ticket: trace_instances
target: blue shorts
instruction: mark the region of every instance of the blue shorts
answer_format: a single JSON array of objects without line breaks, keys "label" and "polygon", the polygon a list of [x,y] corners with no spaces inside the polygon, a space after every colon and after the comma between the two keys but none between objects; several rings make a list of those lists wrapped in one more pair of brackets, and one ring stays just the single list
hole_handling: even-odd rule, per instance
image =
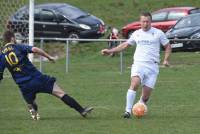
[{"label": "blue shorts", "polygon": [[34,99],[35,100],[37,92],[38,93],[45,93],[52,94],[53,87],[56,80],[56,78],[48,76],[49,75],[42,75],[35,77],[29,81],[25,82],[26,83],[19,84],[20,89],[23,96],[25,100],[28,104],[33,104]]}]

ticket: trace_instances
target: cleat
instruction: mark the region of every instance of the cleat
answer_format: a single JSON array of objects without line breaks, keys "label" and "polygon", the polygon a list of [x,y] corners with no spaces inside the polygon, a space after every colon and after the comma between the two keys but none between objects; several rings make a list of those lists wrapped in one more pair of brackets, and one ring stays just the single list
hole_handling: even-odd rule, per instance
[{"label": "cleat", "polygon": [[123,118],[127,118],[125,119],[131,118],[131,114],[129,112],[125,112],[123,115]]},{"label": "cleat", "polygon": [[29,111],[31,115],[31,118],[34,120],[39,120],[40,118],[40,117],[39,113],[34,110],[35,109],[30,109]]},{"label": "cleat", "polygon": [[82,113],[81,111],[81,115],[84,117],[86,117],[88,113],[89,113],[94,109],[91,107],[87,107],[85,108],[84,109]]},{"label": "cleat", "polygon": [[36,115],[36,119],[39,120],[40,120],[40,116],[38,112]]}]

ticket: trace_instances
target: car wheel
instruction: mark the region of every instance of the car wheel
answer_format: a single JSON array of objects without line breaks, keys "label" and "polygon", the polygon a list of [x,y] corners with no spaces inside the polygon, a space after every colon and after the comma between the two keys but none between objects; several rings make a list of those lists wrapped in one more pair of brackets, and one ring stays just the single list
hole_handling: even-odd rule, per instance
[{"label": "car wheel", "polygon": [[[75,32],[71,32],[68,36],[68,38],[75,39],[79,39],[80,38],[78,34]],[[74,41],[70,41],[70,43],[74,44],[78,44],[79,42],[80,41],[72,40]]]}]

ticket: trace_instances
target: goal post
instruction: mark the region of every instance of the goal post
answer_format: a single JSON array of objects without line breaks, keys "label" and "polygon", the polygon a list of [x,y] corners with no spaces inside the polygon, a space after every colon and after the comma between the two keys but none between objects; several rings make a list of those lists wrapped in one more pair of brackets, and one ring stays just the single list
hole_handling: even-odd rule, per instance
[{"label": "goal post", "polygon": [[[34,0],[29,0],[29,45],[32,46],[34,45]],[[30,60],[33,61],[33,54],[30,54],[29,57]]]}]

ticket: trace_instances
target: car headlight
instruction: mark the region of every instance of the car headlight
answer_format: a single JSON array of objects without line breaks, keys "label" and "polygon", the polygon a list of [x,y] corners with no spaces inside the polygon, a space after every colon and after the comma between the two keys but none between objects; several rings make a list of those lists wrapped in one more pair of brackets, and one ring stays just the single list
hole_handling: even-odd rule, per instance
[{"label": "car headlight", "polygon": [[101,24],[104,25],[105,25],[104,21],[100,19]]},{"label": "car headlight", "polygon": [[191,39],[195,39],[200,38],[200,33],[199,32],[194,34],[191,36]]},{"label": "car headlight", "polygon": [[83,24],[79,24],[80,27],[87,30],[90,30],[92,28],[90,26]]}]

